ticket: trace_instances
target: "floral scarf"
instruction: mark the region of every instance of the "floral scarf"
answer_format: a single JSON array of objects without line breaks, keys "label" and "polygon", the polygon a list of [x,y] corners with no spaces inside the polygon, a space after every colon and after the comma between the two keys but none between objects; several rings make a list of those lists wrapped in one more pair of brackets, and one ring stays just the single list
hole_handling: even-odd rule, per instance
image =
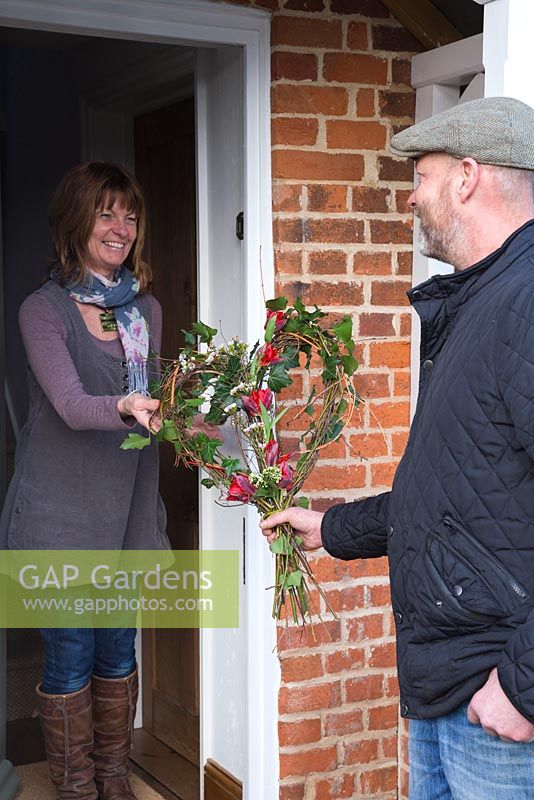
[{"label": "floral scarf", "polygon": [[[139,283],[130,270],[123,266],[115,271],[113,280],[109,280],[91,270],[82,283],[69,283],[64,287],[71,298],[78,302],[94,304],[102,308],[113,308],[117,324],[119,336],[124,349],[128,368],[128,391],[148,395],[147,362],[149,350],[149,336],[147,323],[135,304],[135,299],[139,291]],[[53,274],[51,278],[58,280],[57,274]]]}]

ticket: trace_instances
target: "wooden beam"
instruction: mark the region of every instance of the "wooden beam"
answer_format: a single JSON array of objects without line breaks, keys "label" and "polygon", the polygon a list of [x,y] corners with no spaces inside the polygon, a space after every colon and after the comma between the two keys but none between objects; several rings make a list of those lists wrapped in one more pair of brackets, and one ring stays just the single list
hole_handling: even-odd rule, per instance
[{"label": "wooden beam", "polygon": [[383,3],[415,38],[424,45],[427,50],[457,41],[463,38],[462,33],[434,6],[430,0],[382,0]]}]

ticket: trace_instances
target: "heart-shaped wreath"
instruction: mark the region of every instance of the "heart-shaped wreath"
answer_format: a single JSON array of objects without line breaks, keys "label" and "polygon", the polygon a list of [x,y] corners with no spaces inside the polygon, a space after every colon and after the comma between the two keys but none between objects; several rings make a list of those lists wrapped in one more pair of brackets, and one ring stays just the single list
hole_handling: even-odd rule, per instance
[{"label": "heart-shaped wreath", "polygon": [[[153,394],[161,399],[162,427],[156,438],[170,443],[175,448],[178,463],[202,468],[207,475],[202,481],[205,486],[219,488],[222,502],[250,503],[258,508],[263,518],[292,505],[308,506],[307,498],[294,499],[313,469],[321,449],[341,436],[354,408],[361,401],[350,379],[358,366],[355,360],[351,318],[347,316],[330,328],[321,327],[319,320],[326,316],[316,305],[310,312],[298,298],[290,307],[285,297],[268,301],[264,341],[251,347],[235,338],[217,347],[213,340],[218,331],[199,321],[184,335],[186,343],[175,360],[167,363],[162,381]],[[286,523],[277,528],[277,538],[269,545],[276,558],[273,616],[279,620],[288,598],[293,621],[305,624],[311,617],[310,586],[314,586],[330,606],[313,573],[300,539]],[[307,370],[319,370],[320,375],[303,406],[282,394],[293,382],[291,370],[302,366]],[[302,414],[308,415],[309,423],[294,452],[282,453],[278,431]],[[236,444],[233,455],[224,451],[224,441],[195,428],[195,418],[201,408],[206,409],[204,422],[231,427]],[[122,447],[142,447],[151,439],[131,433]]]}]

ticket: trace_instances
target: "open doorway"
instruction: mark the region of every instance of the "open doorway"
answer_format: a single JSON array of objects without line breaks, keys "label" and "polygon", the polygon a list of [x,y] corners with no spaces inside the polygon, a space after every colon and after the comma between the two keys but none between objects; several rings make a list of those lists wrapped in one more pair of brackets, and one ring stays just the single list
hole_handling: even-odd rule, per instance
[{"label": "open doorway", "polygon": [[[145,192],[148,212],[145,257],[154,270],[153,292],[163,305],[163,358],[172,358],[181,342],[181,329],[188,329],[197,316],[196,147],[193,60],[190,48],[2,28],[0,32],[0,62],[2,66],[4,290],[6,313],[6,384],[8,403],[7,447],[10,478],[15,445],[27,411],[25,358],[17,323],[17,310],[24,297],[40,285],[48,258],[47,209],[52,192],[64,171],[76,163],[90,158],[124,162],[137,176]],[[142,695],[133,761],[182,800],[198,800],[200,793],[200,675],[198,630],[143,631],[137,648],[142,678]],[[7,757],[17,766],[45,759],[38,720],[32,718],[34,689],[39,680],[43,648],[37,631],[13,630],[7,632]],[[161,448],[160,485],[168,516],[168,533],[174,549],[198,549],[199,543],[198,477],[193,471],[174,468],[171,448]]]}]

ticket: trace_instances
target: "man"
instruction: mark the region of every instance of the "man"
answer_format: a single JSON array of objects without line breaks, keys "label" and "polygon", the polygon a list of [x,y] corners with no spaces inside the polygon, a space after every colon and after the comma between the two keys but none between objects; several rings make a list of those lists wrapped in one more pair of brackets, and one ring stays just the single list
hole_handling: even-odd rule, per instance
[{"label": "man", "polygon": [[391,492],[330,508],[325,514],[296,508],[273,515],[261,525],[271,541],[275,525],[289,521],[310,549],[322,546],[333,556],[343,559],[389,556],[393,608],[397,627],[397,652],[402,716],[410,719],[411,800],[533,800],[534,788],[534,109],[511,98],[487,98],[463,104],[393,136],[392,152],[416,159],[417,186],[407,201],[420,221],[420,245],[423,253],[455,265],[455,274],[431,278],[408,293],[422,323],[419,398],[406,452],[398,468]]}]

